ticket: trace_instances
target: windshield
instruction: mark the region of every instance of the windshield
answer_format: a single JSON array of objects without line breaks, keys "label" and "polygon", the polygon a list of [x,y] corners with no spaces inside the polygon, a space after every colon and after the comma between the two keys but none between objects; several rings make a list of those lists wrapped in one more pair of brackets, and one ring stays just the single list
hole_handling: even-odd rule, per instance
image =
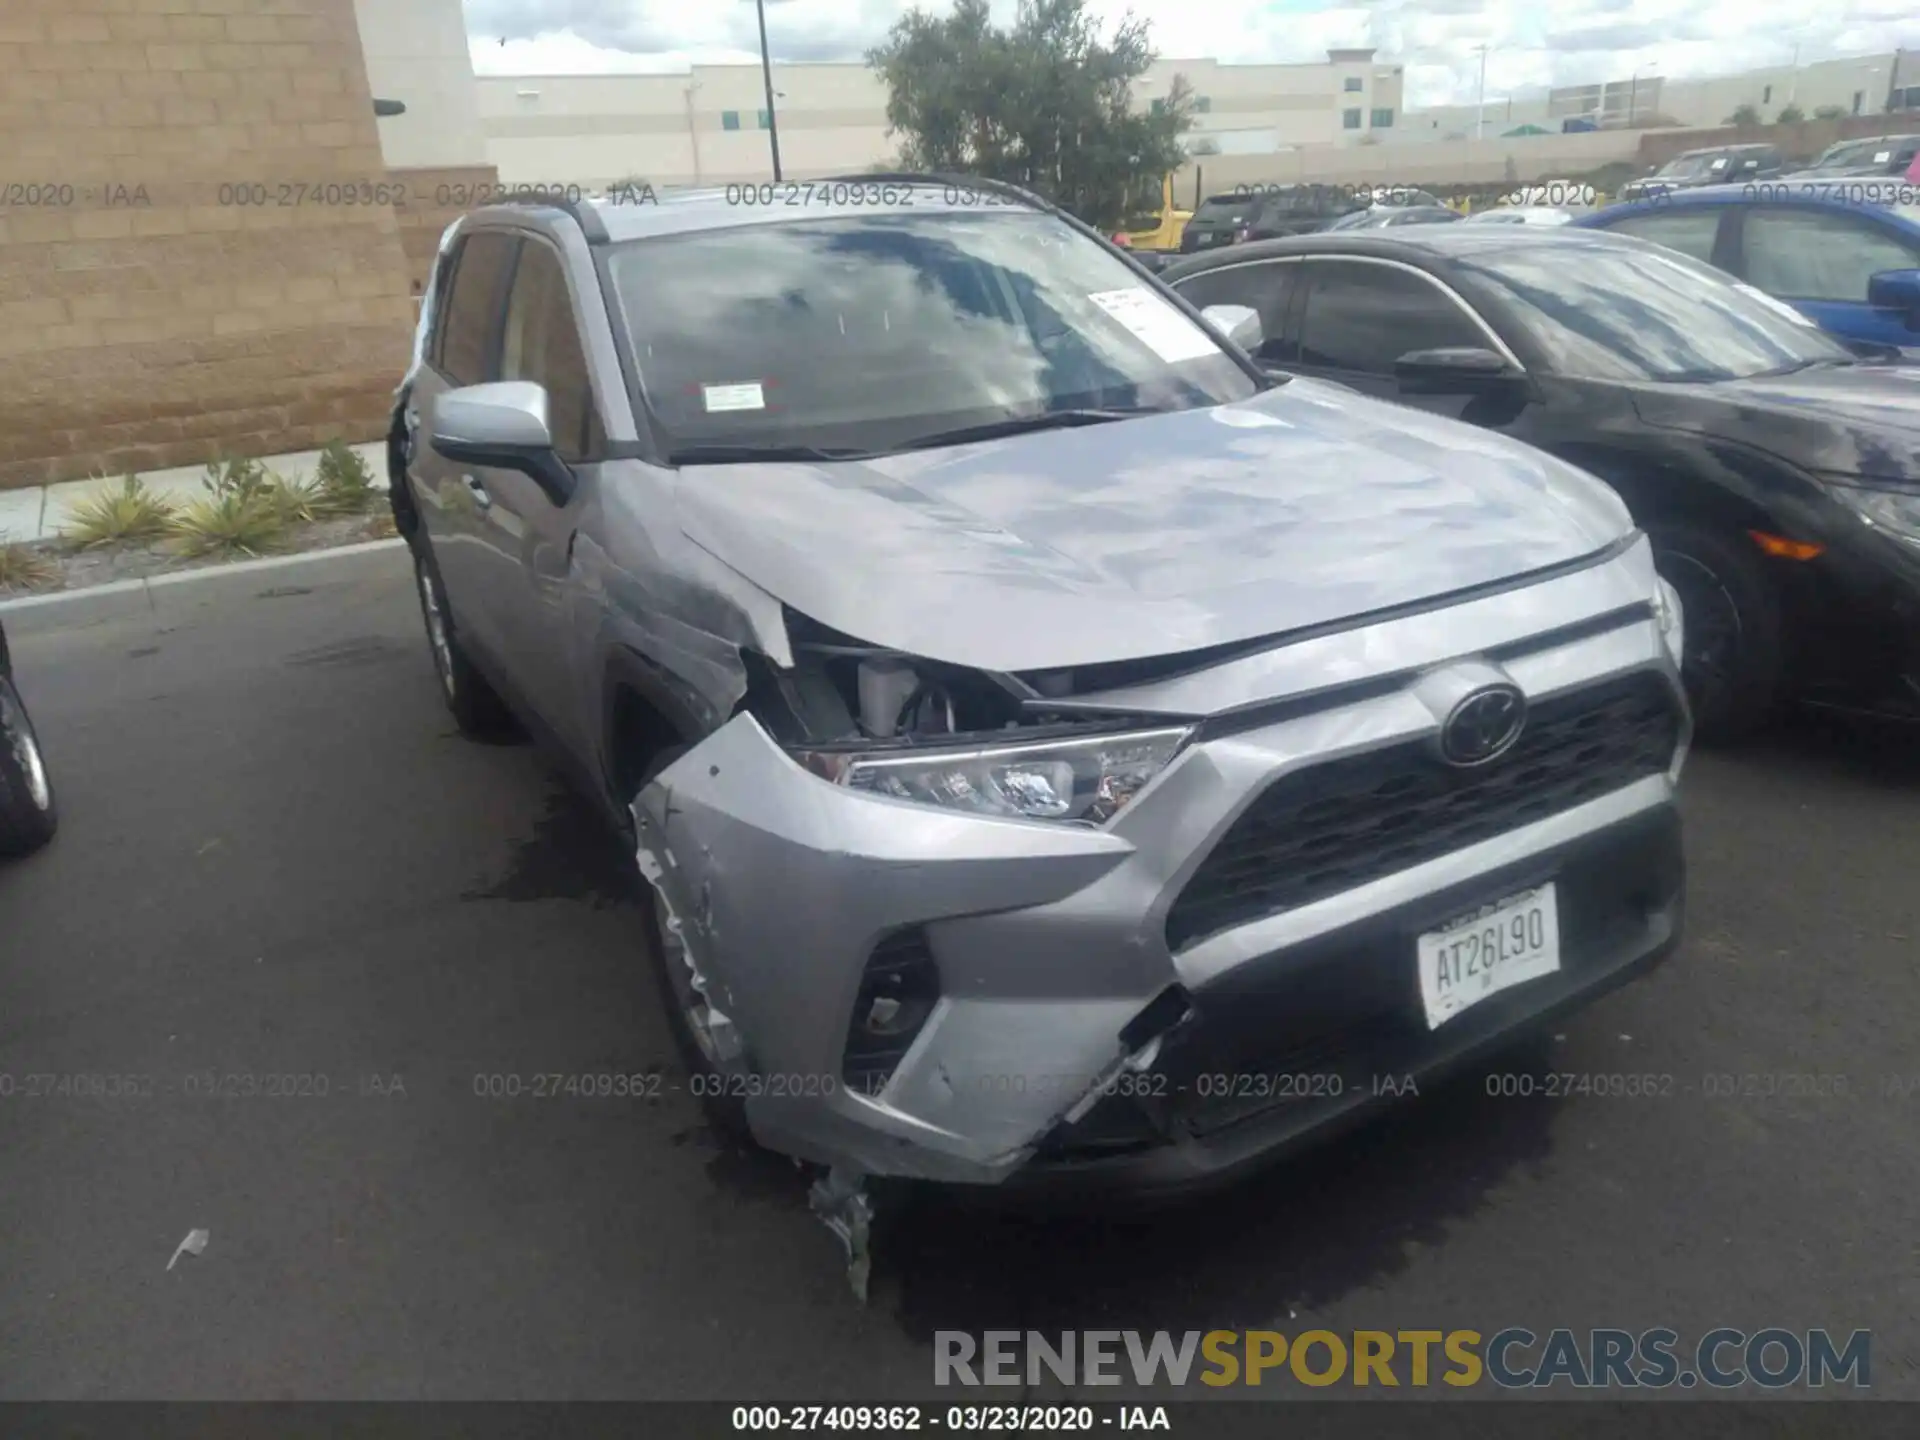
[{"label": "windshield", "polygon": [[1709,172],[1714,155],[1693,155],[1679,157],[1669,162],[1655,173],[1658,177],[1671,178],[1692,178]]},{"label": "windshield", "polygon": [[744,226],[629,242],[612,249],[608,263],[648,403],[672,450],[711,446],[869,451],[898,448],[946,431],[1071,410],[1162,411],[1208,406],[1249,397],[1260,386],[1213,338],[1120,259],[1054,216],[1026,211],[878,215]]},{"label": "windshield", "polygon": [[1250,194],[1238,196],[1210,196],[1205,199],[1193,217],[1197,220],[1218,221],[1243,218],[1256,207],[1257,197]]},{"label": "windshield", "polygon": [[1809,169],[1809,173],[1821,171],[1856,167],[1872,163],[1875,155],[1890,148],[1888,142],[1876,140],[1863,142],[1847,142],[1835,146],[1820,155]]},{"label": "windshield", "polygon": [[1562,374],[1602,380],[1715,381],[1786,371],[1814,364],[1851,362],[1852,354],[1787,305],[1739,283],[1708,266],[1653,245],[1579,247],[1539,244],[1459,263],[1521,310],[1525,329],[1546,351],[1551,369]]}]

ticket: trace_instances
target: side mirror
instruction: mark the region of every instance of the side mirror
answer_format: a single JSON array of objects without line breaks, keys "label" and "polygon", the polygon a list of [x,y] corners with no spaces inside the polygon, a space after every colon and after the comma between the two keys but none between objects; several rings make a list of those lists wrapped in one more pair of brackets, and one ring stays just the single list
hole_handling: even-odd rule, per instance
[{"label": "side mirror", "polygon": [[1232,342],[1251,354],[1259,349],[1265,338],[1258,311],[1246,306],[1223,304],[1205,307],[1201,312],[1201,317]]},{"label": "side mirror", "polygon": [[463,387],[439,395],[432,400],[429,421],[432,448],[442,456],[456,462],[516,471],[534,479],[556,506],[566,503],[574,489],[574,473],[556,454],[548,421],[548,396],[544,387],[533,382],[509,381]]},{"label": "side mirror", "polygon": [[1874,308],[1903,312],[1908,330],[1920,330],[1920,269],[1900,269],[1875,273],[1868,280],[1867,303]]},{"label": "side mirror", "polygon": [[1404,393],[1434,395],[1480,394],[1501,388],[1516,377],[1506,359],[1491,350],[1474,347],[1450,347],[1409,352],[1395,360],[1394,374]]}]

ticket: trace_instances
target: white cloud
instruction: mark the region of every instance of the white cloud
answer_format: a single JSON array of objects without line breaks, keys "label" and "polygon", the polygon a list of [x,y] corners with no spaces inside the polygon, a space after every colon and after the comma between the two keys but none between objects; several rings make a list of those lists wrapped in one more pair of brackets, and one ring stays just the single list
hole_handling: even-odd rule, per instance
[{"label": "white cloud", "polygon": [[[1789,64],[1797,43],[1801,62],[1920,46],[1920,9],[1910,0],[1597,0],[1560,0],[1545,8],[1535,0],[1090,0],[1090,10],[1112,21],[1129,11],[1148,20],[1161,54],[1241,63],[1321,61],[1329,46],[1372,45],[1384,60],[1405,64],[1409,105],[1471,102],[1478,86],[1478,45],[1486,44],[1488,98],[1546,86],[1622,78],[1636,68],[1678,78]],[[465,0],[476,70],[484,74],[654,72],[684,69],[690,63],[736,63],[759,58],[753,0]],[[853,60],[878,39],[913,0],[765,0],[770,43],[776,60]],[[1010,20],[1015,0],[994,0],[995,11]],[[947,0],[923,0],[926,8],[943,9]]]}]

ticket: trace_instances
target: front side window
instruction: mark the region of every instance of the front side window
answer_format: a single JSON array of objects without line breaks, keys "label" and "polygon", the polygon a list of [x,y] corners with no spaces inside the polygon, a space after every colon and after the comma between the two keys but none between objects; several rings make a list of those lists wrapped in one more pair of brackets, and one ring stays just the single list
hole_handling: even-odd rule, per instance
[{"label": "front side window", "polygon": [[438,367],[458,386],[477,384],[496,378],[493,349],[503,285],[510,269],[519,240],[503,233],[490,231],[471,235],[462,242],[443,317]]},{"label": "front side window", "polygon": [[1750,283],[1767,293],[1793,299],[1866,303],[1869,278],[1880,271],[1920,267],[1920,246],[1909,246],[1863,217],[1813,210],[1758,208],[1747,214],[1744,229],[1745,273]]},{"label": "front side window", "polygon": [[1391,375],[1397,358],[1412,351],[1457,347],[1487,348],[1490,342],[1484,332],[1428,277],[1393,266],[1353,261],[1311,260],[1305,266],[1308,287],[1300,338],[1300,363],[1384,377]]},{"label": "front side window", "polygon": [[1049,214],[1003,211],[902,213],[745,225],[629,242],[612,248],[606,263],[648,404],[673,450],[696,446],[829,447],[868,451],[906,447],[946,432],[1076,410],[1172,411],[1240,400],[1258,392],[1258,383],[1211,335],[1106,248]]},{"label": "front side window", "polygon": [[1681,209],[1658,209],[1625,218],[1606,227],[1610,232],[1629,235],[1665,246],[1703,262],[1712,260],[1722,212],[1718,206],[1698,206]]},{"label": "front side window", "polygon": [[1226,266],[1194,276],[1177,287],[1185,299],[1199,311],[1218,304],[1250,307],[1259,313],[1262,340],[1252,351],[1256,359],[1269,364],[1287,363],[1298,358],[1297,349],[1283,342],[1289,308],[1302,270],[1301,261],[1276,261],[1255,264]]},{"label": "front side window", "polygon": [[501,352],[500,379],[540,383],[548,392],[549,425],[559,457],[574,464],[589,458],[593,448],[593,398],[586,359],[563,271],[556,253],[531,240],[523,246],[508,303]]},{"label": "front side window", "polygon": [[[1589,379],[1668,382],[1713,381],[1784,372],[1818,363],[1850,363],[1853,355],[1792,308],[1704,264],[1662,247],[1537,243],[1458,262],[1463,273],[1506,303],[1557,373]],[[1545,235],[1547,241],[1569,239],[1572,231]]]}]

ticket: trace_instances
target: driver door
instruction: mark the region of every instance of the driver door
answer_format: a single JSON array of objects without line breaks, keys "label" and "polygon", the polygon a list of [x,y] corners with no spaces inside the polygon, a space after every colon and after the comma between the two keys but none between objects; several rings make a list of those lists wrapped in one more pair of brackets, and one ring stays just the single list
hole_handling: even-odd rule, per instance
[{"label": "driver door", "polygon": [[[489,626],[526,704],[574,754],[592,753],[582,727],[569,609],[574,546],[581,503],[581,486],[560,493],[521,471],[490,467],[477,471],[484,492],[480,507],[485,605]],[[600,431],[578,319],[559,252],[541,237],[523,239],[507,299],[499,353],[499,379],[539,383],[547,393],[549,429],[559,458],[576,473],[599,455]]]}]

